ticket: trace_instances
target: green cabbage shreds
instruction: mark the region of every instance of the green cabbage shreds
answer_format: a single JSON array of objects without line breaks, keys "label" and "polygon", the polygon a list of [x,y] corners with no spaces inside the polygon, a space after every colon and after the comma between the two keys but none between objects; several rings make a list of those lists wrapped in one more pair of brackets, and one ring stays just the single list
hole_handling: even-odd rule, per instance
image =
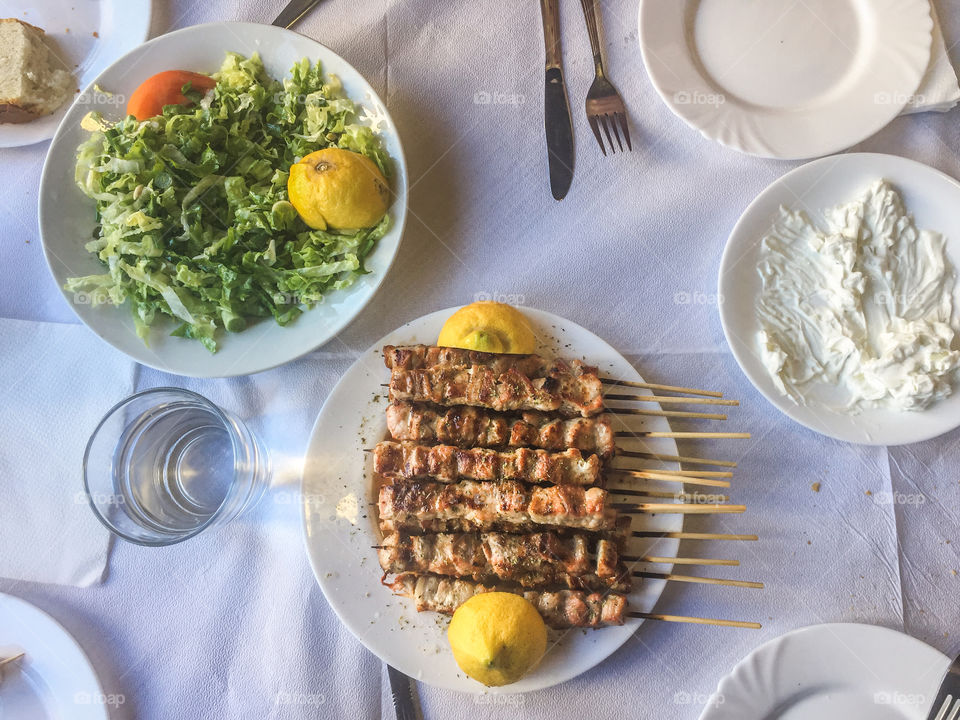
[{"label": "green cabbage shreds", "polygon": [[219,331],[241,332],[252,319],[270,317],[283,326],[323,299],[326,293],[350,286],[358,275],[365,273],[364,260],[388,229],[388,215],[376,227],[350,232],[311,230],[299,217],[287,196],[287,168],[309,153],[329,146],[349,149],[369,157],[390,179],[392,165],[376,133],[360,122],[353,102],[345,96],[339,81],[305,59],[296,64],[282,83],[268,77],[257,54],[247,58],[230,52],[215,77],[216,89],[203,97],[187,88],[183,92],[197,101],[189,106],[166,105],[161,116],[138,123],[132,116],[110,127],[104,123],[79,147],[75,178],[85,194],[96,201],[98,228],[86,248],[97,255],[107,270],[102,274],[68,279],[65,289],[88,295],[93,303],[131,304],[139,336],[146,341],[150,327],[167,315],[179,323],[172,335],[196,339],[214,353]]}]

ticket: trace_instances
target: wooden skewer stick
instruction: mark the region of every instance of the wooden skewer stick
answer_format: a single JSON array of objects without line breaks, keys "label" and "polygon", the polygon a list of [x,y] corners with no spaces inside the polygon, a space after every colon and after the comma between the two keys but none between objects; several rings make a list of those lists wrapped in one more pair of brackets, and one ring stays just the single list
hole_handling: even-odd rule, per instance
[{"label": "wooden skewer stick", "polygon": [[735,400],[712,398],[694,398],[665,396],[621,394],[608,393],[604,395],[604,400],[623,401],[656,402],[663,404],[677,403],[684,404],[698,404],[732,406],[739,406],[739,401]]},{"label": "wooden skewer stick", "polygon": [[723,392],[709,391],[681,387],[639,382],[601,377],[601,382],[609,385],[645,389],[705,396],[719,398],[723,397]]},{"label": "wooden skewer stick", "polygon": [[634,537],[645,538],[662,538],[686,540],[713,540],[736,541],[758,541],[758,535],[742,534],[697,533],[695,532],[670,532],[648,531],[634,531],[630,534]]},{"label": "wooden skewer stick", "polygon": [[730,471],[716,471],[694,470],[679,470],[658,469],[654,470],[632,471],[635,472],[640,472],[645,474],[650,473],[655,473],[659,475],[668,475],[695,478],[732,478],[734,474]]},{"label": "wooden skewer stick", "polygon": [[729,488],[731,485],[730,481],[701,478],[689,476],[679,476],[662,474],[655,472],[628,470],[608,469],[604,471],[608,474],[613,474],[636,478],[658,480],[668,482],[682,483],[697,486]]},{"label": "wooden skewer stick", "polygon": [[703,413],[682,411],[650,410],[630,408],[606,408],[605,412],[609,414],[616,415],[658,416],[662,417],[685,418],[720,420],[727,420],[726,414]]},{"label": "wooden skewer stick", "polygon": [[718,460],[685,456],[672,455],[640,451],[622,450],[618,448],[615,457],[622,457],[644,459],[652,459],[664,461],[679,462],[691,464],[696,464],[713,465],[725,467],[736,467],[737,463],[733,461]]},{"label": "wooden skewer stick", "polygon": [[664,438],[687,439],[751,439],[751,434],[747,432],[685,432],[687,431],[673,432],[637,431],[615,431],[615,437],[632,438]]},{"label": "wooden skewer stick", "polygon": [[646,514],[650,513],[663,514],[737,514],[745,512],[746,507],[741,505],[706,504],[696,503],[639,503],[635,504],[625,503],[612,503],[613,508],[625,514]]},{"label": "wooden skewer stick", "polygon": [[640,562],[656,564],[687,565],[718,566],[740,566],[739,560],[727,559],[694,558],[680,557],[638,556],[633,556],[621,555],[620,560],[627,562]]},{"label": "wooden skewer stick", "polygon": [[[665,491],[659,491],[635,489],[630,489],[608,488],[609,494],[623,495],[628,496],[673,499],[695,501],[703,493],[673,493]],[[729,497],[724,495],[710,495],[711,500],[718,503],[729,501]]]},{"label": "wooden skewer stick", "polygon": [[637,612],[630,612],[626,613],[627,617],[651,620],[708,625],[727,627],[750,629],[761,629],[761,623],[706,618]]},{"label": "wooden skewer stick", "polygon": [[18,651],[10,657],[0,658],[0,668],[8,664],[12,663],[26,656],[24,651]]},{"label": "wooden skewer stick", "polygon": [[659,475],[676,475],[680,477],[693,477],[697,478],[710,477],[733,477],[733,473],[728,470],[663,470],[658,468],[655,470],[636,470],[633,472],[652,473],[656,473]]},{"label": "wooden skewer stick", "polygon": [[707,584],[720,585],[758,589],[763,589],[763,583],[757,582],[723,579],[708,577],[682,575],[662,573],[640,571],[636,571],[631,574],[635,577],[702,584]]}]

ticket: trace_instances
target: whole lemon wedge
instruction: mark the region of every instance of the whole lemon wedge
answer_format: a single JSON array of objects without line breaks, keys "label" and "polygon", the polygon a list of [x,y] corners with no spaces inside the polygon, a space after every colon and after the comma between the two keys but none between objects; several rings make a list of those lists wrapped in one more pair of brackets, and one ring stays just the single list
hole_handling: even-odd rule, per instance
[{"label": "whole lemon wedge", "polygon": [[445,322],[438,339],[438,345],[446,347],[455,347],[486,352],[497,353],[528,354],[535,352],[537,344],[535,335],[526,317],[518,309],[503,303],[480,300],[458,310]]},{"label": "whole lemon wedge", "polygon": [[547,633],[543,619],[531,603],[519,595],[502,592],[491,592],[474,595],[456,610],[448,629],[448,638],[457,664],[470,677],[487,686],[500,686],[515,682],[536,666],[546,651]]},{"label": "whole lemon wedge", "polygon": [[290,167],[287,186],[289,200],[305,223],[313,229],[357,229],[375,226],[383,217],[389,205],[390,191],[386,180],[376,164],[364,155],[338,148],[327,148],[309,154]]}]

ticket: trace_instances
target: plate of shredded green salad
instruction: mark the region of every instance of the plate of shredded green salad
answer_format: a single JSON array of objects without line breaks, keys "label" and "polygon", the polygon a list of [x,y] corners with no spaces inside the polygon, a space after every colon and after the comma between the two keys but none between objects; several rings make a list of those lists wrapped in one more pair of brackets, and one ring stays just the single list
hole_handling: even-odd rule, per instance
[{"label": "plate of shredded green salad", "polygon": [[[181,375],[211,377],[251,374],[286,362],[317,348],[340,332],[369,302],[396,255],[405,219],[407,176],[397,131],[381,100],[358,72],[330,49],[292,31],[250,23],[215,23],[187,28],[151,40],[109,67],[77,99],[62,122],[48,152],[40,187],[40,226],[46,256],[56,282],[79,317],[103,339],[141,363]],[[355,213],[336,224],[304,209],[304,199],[289,182],[292,166],[312,158],[350,158],[361,172],[377,176],[378,197],[361,217]],[[336,199],[355,191],[353,176],[335,186]],[[363,227],[344,227],[359,216]]]}]

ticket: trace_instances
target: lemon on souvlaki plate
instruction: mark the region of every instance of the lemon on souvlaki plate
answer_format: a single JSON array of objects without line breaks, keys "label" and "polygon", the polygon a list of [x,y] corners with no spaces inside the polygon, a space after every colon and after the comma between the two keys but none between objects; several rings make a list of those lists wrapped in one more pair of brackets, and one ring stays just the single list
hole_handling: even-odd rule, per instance
[{"label": "lemon on souvlaki plate", "polygon": [[488,592],[475,595],[455,610],[448,629],[448,638],[457,664],[470,677],[487,686],[501,686],[516,682],[538,664],[546,651],[547,635],[545,623],[536,608],[522,596],[505,592]]},{"label": "lemon on souvlaki plate", "polygon": [[536,337],[526,317],[517,309],[504,303],[485,301],[479,301],[461,308],[448,318],[441,330],[437,345],[493,353],[528,354],[535,352],[537,345]]}]

